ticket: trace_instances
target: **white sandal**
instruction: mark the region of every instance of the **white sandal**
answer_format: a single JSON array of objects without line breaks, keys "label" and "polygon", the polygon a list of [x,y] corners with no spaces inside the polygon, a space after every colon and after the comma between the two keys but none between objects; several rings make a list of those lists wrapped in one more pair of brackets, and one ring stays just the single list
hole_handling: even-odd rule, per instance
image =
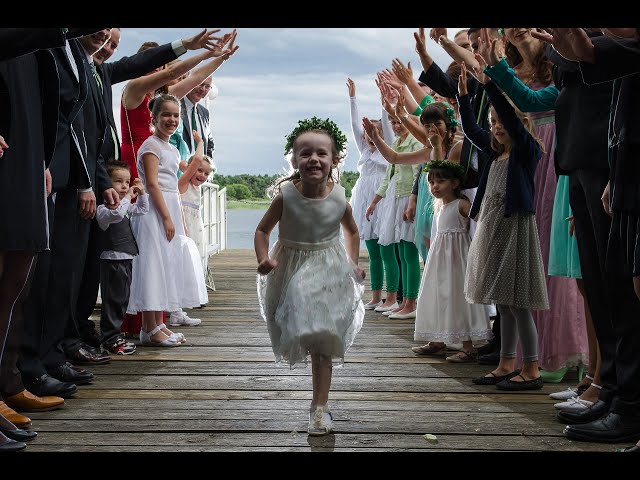
[{"label": "white sandal", "polygon": [[173,337],[169,337],[165,340],[159,341],[152,340],[151,337],[162,330],[163,324],[157,326],[149,332],[145,332],[142,328],[140,331],[140,341],[143,346],[175,347],[180,345],[177,340]]}]

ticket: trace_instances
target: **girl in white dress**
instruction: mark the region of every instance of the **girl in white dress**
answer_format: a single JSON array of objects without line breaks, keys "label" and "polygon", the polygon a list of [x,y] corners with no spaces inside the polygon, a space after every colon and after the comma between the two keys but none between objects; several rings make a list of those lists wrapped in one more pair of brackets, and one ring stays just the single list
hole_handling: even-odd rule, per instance
[{"label": "girl in white dress", "polygon": [[[372,299],[369,303],[365,304],[365,309],[370,310],[382,305],[381,297],[384,277],[384,270],[380,247],[378,243],[379,214],[380,208],[373,213],[367,221],[365,216],[367,208],[373,200],[377,190],[384,179],[388,163],[363,129],[362,122],[358,112],[355,83],[349,78],[347,84],[349,90],[351,121],[353,134],[360,156],[357,166],[359,176],[353,188],[350,203],[360,236],[360,240],[365,242],[369,257],[369,268]],[[373,124],[388,144],[392,143],[395,136],[387,114],[383,109],[381,121],[372,120]],[[383,198],[380,203],[384,202]]]},{"label": "girl in white dress", "polygon": [[182,219],[176,173],[179,161],[179,151],[167,141],[177,127],[180,117],[180,103],[173,95],[159,95],[152,104],[152,121],[155,131],[139,148],[137,154],[138,174],[145,184],[149,195],[149,214],[132,218],[131,223],[139,248],[139,255],[133,259],[131,291],[127,313],[142,312],[142,328],[140,332],[140,339],[143,345],[166,346],[176,346],[184,342],[184,336],[171,332],[162,321],[162,311],[175,312],[184,307],[197,307],[207,302],[207,293],[199,256],[195,242],[185,235]]},{"label": "girl in white dress", "polygon": [[[327,406],[334,360],[338,366],[343,364],[345,354],[362,325],[365,310],[362,301],[364,270],[358,266],[360,238],[350,205],[346,201],[344,189],[333,176],[345,149],[346,139],[334,122],[314,117],[301,122],[288,137],[285,154],[291,154],[293,174],[277,182],[274,189],[277,194],[257,227],[254,240],[258,265],[257,287],[261,313],[266,322],[277,364],[287,364],[292,368],[297,364],[306,364],[311,356],[313,393],[310,410],[308,431],[310,435],[325,435],[332,431],[332,417]],[[269,234],[279,223],[279,238],[269,252]],[[344,230],[346,248],[340,243],[340,225]]]},{"label": "girl in white dress", "polygon": [[490,321],[482,304],[471,304],[466,301],[464,287],[468,252],[471,242],[468,216],[471,206],[469,200],[461,194],[460,188],[464,175],[464,168],[458,164],[445,160],[436,160],[428,163],[425,168],[431,194],[435,197],[434,210],[435,237],[432,241],[418,296],[414,339],[430,341],[426,346],[416,348],[423,350],[414,352],[425,354],[444,352],[446,344],[462,343],[462,351],[447,358],[449,362],[471,362],[477,356],[472,343],[484,342],[492,337]]},{"label": "girl in white dress", "polygon": [[206,244],[204,236],[204,227],[200,210],[201,206],[201,186],[209,177],[213,170],[213,162],[208,156],[204,155],[204,144],[199,133],[194,129],[193,136],[197,146],[194,155],[189,159],[186,170],[180,177],[178,181],[178,189],[181,195],[182,210],[186,229],[186,233],[190,238],[194,240],[199,252],[203,270],[206,277],[208,258]]}]

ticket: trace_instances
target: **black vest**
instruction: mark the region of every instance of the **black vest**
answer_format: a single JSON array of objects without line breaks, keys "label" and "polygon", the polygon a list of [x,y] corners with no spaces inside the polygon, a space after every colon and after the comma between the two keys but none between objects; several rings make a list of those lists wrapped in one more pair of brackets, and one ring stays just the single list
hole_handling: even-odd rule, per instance
[{"label": "black vest", "polygon": [[113,251],[125,253],[135,256],[139,253],[138,247],[131,227],[129,218],[125,216],[121,222],[110,224],[108,228],[100,237],[100,251]]}]

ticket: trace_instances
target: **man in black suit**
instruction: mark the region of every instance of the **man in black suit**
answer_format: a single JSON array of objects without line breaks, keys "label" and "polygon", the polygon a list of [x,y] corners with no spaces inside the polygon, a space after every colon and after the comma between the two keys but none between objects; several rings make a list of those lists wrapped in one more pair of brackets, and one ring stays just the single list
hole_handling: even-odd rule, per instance
[{"label": "man in black suit", "polygon": [[[179,39],[167,44],[145,50],[130,57],[124,57],[114,62],[106,62],[114,53],[120,42],[122,31],[118,28],[112,28],[110,39],[92,57],[96,68],[94,80],[101,91],[101,97],[108,121],[107,129],[100,156],[106,161],[120,159],[120,143],[113,115],[113,106],[112,85],[139,77],[177,58],[190,50],[194,50],[214,44],[216,31],[204,31],[186,39]],[[94,323],[89,318],[95,308],[99,283],[99,255],[97,238],[101,234],[95,218],[91,223],[91,230],[81,288],[76,306],[76,315],[78,331],[76,335],[69,331],[70,338],[66,342],[66,349],[72,357],[80,346],[80,337],[89,346],[98,347],[107,340],[110,340],[109,345],[102,345],[104,352],[115,353],[115,348],[108,348],[118,342],[123,343],[124,339],[103,339],[96,333]],[[135,348],[130,344],[124,348]],[[85,344],[82,348],[89,350]]]},{"label": "man in black suit", "polygon": [[[25,335],[19,365],[26,388],[38,396],[55,395],[65,398],[76,392],[75,383],[57,380],[49,374],[61,368],[72,369],[65,361],[60,344],[73,301],[74,285],[77,285],[78,249],[83,247],[82,223],[95,215],[96,204],[94,188],[103,195],[104,199],[114,208],[119,202],[118,196],[109,183],[102,183],[96,186],[96,171],[104,171],[98,178],[105,178],[104,165],[100,165],[97,153],[104,137],[104,121],[92,116],[97,114],[86,100],[94,94],[87,78],[87,56],[79,42],[74,39],[66,41],[64,47],[54,48],[49,51],[55,61],[60,85],[56,143],[51,166],[53,194],[49,197],[48,205],[52,213],[51,252],[39,261],[34,274],[32,289],[24,304]],[[88,372],[78,368],[77,376],[86,380]],[[105,42],[110,29],[102,29]],[[91,108],[91,112],[85,112],[85,103],[87,108]]]},{"label": "man in black suit", "polygon": [[212,88],[212,76],[210,76],[181,99],[181,114],[183,125],[183,137],[192,154],[196,151],[192,136],[192,130],[197,130],[204,142],[204,147],[205,155],[212,159],[214,148],[214,142],[210,126],[210,114],[208,109],[199,103],[202,99],[206,97]]}]

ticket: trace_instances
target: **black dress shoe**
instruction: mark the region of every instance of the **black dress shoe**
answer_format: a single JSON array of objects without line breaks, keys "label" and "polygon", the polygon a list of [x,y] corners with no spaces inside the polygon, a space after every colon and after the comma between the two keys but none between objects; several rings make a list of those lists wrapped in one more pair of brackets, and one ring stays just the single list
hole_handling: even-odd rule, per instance
[{"label": "black dress shoe", "polygon": [[623,416],[614,412],[609,412],[606,416],[586,424],[568,425],[564,428],[564,433],[571,438],[584,441],[605,442],[619,442],[637,440],[640,436],[640,416]]},{"label": "black dress shoe", "polygon": [[591,422],[600,418],[607,414],[609,410],[610,404],[600,400],[599,400],[587,409],[577,412],[573,412],[560,410],[557,414],[557,418],[560,422],[572,425],[577,424],[585,424]]},{"label": "black dress shoe", "polygon": [[20,442],[24,442],[24,441],[33,439],[37,436],[37,432],[33,431],[25,430],[21,429],[11,430],[7,430],[0,427],[0,432],[10,439]]},{"label": "black dress shoe", "polygon": [[67,362],[47,372],[56,379],[62,382],[69,382],[78,385],[82,385],[91,383],[94,377],[92,373],[84,369],[75,366]]},{"label": "black dress shoe", "polygon": [[55,396],[64,398],[68,398],[77,392],[77,388],[75,384],[66,382],[62,382],[54,378],[48,374],[44,374],[41,376],[33,379],[29,379],[23,376],[23,382],[26,389],[30,392],[39,397],[50,396]]},{"label": "black dress shoe", "polygon": [[4,443],[0,444],[0,453],[16,451],[19,451],[25,449],[27,445],[25,443],[16,441],[11,439],[9,439]]},{"label": "black dress shoe", "polygon": [[72,364],[83,365],[99,365],[109,363],[112,358],[90,347],[83,346],[74,351],[67,353],[67,358]]},{"label": "black dress shoe", "polygon": [[498,365],[500,361],[500,350],[498,350],[491,353],[479,356],[478,359],[478,364],[487,365]]}]

